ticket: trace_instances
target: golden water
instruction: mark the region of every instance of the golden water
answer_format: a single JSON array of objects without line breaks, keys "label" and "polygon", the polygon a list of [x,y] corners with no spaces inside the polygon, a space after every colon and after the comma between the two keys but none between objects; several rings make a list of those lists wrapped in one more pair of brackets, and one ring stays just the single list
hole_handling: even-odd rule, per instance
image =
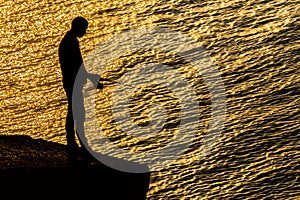
[{"label": "golden water", "polygon": [[[87,57],[96,45],[124,30],[141,27],[161,27],[179,31],[195,40],[208,51],[221,73],[226,91],[227,110],[225,127],[219,141],[209,156],[203,159],[198,159],[199,136],[185,155],[171,166],[159,172],[152,173],[148,199],[237,199],[245,195],[252,198],[261,199],[268,197],[272,199],[295,199],[300,196],[299,180],[300,112],[300,42],[299,38],[300,16],[300,1],[225,0],[165,1],[160,0],[136,1],[122,0],[114,1],[51,1],[39,0],[21,1],[1,0],[0,9],[0,50],[1,54],[0,89],[0,134],[20,134],[66,144],[64,126],[67,105],[66,97],[62,87],[60,67],[58,61],[58,44],[70,26],[71,19],[79,15],[86,17],[89,22],[88,34],[79,40],[83,57]],[[204,133],[209,119],[209,96],[203,83],[195,87],[203,104],[201,112],[202,120],[200,124]],[[113,119],[106,113],[102,116],[108,134],[117,134],[113,125],[107,122]],[[171,139],[160,136],[154,140],[148,141],[150,147],[143,145],[142,149],[152,148]],[[159,96],[152,101],[168,102],[172,110],[177,101],[171,96]],[[147,105],[147,101],[136,102],[137,108]],[[107,111],[108,104],[100,104],[99,110]],[[136,140],[128,140],[134,144]],[[161,93],[166,94],[162,88]]]}]

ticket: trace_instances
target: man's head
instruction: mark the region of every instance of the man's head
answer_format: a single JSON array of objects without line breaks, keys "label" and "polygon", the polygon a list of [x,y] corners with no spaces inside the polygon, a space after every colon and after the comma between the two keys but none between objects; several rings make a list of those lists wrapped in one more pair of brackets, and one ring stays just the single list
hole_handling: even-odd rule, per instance
[{"label": "man's head", "polygon": [[88,27],[88,21],[84,18],[80,16],[75,18],[74,18],[72,22],[72,25],[71,30],[76,36],[77,37],[81,37],[86,34],[86,31]]}]

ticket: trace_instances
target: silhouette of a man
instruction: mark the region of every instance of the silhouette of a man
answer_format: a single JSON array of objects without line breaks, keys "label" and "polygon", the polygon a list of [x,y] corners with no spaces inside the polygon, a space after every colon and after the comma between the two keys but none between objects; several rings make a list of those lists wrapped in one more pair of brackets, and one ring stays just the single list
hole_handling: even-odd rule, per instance
[{"label": "silhouette of a man", "polygon": [[[66,132],[67,146],[67,150],[68,156],[71,162],[76,162],[76,158],[81,154],[80,149],[76,141],[76,132],[83,131],[84,111],[83,101],[83,97],[82,93],[76,91],[76,93],[73,97],[73,88],[78,71],[83,68],[80,68],[83,63],[83,61],[79,45],[78,37],[84,36],[88,27],[88,21],[80,16],[73,19],[72,23],[71,28],[65,35],[61,41],[59,48],[59,60],[62,72],[64,90],[65,90],[68,102],[68,109],[65,126]],[[83,85],[87,77],[95,84],[95,79],[97,82],[95,86],[99,88],[102,86],[98,81],[100,81],[100,76],[93,74],[88,74],[83,67],[84,73],[80,80],[83,80]],[[82,113],[82,118],[74,120],[73,113],[73,108],[74,102],[75,100],[76,109],[80,109]],[[74,130],[76,125],[76,131]]]}]

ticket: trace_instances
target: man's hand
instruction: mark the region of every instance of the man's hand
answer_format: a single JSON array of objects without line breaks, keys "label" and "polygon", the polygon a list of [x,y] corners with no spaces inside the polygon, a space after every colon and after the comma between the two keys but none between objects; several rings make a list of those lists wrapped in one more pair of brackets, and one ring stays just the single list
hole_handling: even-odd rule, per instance
[{"label": "man's hand", "polygon": [[100,79],[100,75],[96,74],[88,74],[88,79],[91,81],[95,88],[96,88],[101,89],[99,88],[98,87],[98,86],[100,83],[99,84]]},{"label": "man's hand", "polygon": [[98,83],[96,87],[98,89],[103,89],[104,85],[103,87],[103,83],[99,82]]}]

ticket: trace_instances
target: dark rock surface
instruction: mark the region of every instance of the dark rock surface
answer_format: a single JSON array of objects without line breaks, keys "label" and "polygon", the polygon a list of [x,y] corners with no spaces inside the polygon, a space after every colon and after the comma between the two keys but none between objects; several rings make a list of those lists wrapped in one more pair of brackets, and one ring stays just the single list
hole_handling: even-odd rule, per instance
[{"label": "dark rock surface", "polygon": [[92,163],[94,165],[72,166],[68,163],[66,151],[66,146],[61,144],[51,142],[39,139],[33,139],[28,136],[8,136],[2,135],[0,138],[0,145],[1,149],[0,156],[0,164],[1,194],[8,199],[20,198],[41,199],[47,199],[51,198],[56,199],[102,199],[106,200],[122,199],[127,200],[142,199],[146,199],[146,195],[148,190],[150,178],[150,173],[128,173],[115,170],[100,163]]}]

